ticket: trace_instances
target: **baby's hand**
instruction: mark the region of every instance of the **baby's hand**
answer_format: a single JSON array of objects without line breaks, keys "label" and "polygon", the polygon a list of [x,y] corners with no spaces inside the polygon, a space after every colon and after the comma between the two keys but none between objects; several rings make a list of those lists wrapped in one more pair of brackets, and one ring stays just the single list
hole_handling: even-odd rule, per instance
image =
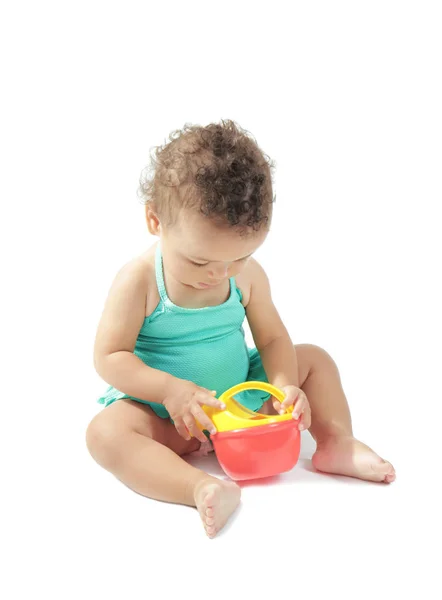
[{"label": "baby's hand", "polygon": [[311,412],[309,403],[305,394],[301,389],[293,385],[289,385],[281,388],[285,394],[285,398],[281,404],[277,399],[273,398],[273,405],[276,411],[280,414],[285,414],[288,407],[294,405],[293,414],[293,418],[296,419],[300,418],[299,426],[299,430],[309,429],[311,422]]},{"label": "baby's hand", "polygon": [[210,391],[191,382],[177,378],[172,387],[167,390],[167,394],[162,403],[168,411],[177,431],[185,440],[191,440],[190,434],[202,442],[206,442],[206,436],[197,425],[196,420],[200,423],[203,428],[211,433],[216,433],[216,429],[213,423],[201,407],[203,405],[207,405],[224,410],[226,406],[214,397],[215,391]]}]

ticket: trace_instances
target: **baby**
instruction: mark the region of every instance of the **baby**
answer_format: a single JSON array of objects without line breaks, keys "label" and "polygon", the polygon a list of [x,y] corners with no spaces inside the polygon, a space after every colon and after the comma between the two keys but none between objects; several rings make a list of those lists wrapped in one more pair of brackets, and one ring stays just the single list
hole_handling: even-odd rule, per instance
[{"label": "baby", "polygon": [[[95,370],[111,386],[99,401],[107,407],[91,421],[86,434],[88,449],[95,460],[133,490],[150,498],[197,507],[207,535],[214,538],[238,506],[241,492],[237,483],[217,479],[191,466],[182,457],[211,446],[204,432],[196,425],[197,420],[208,433],[217,431],[201,405],[224,408],[216,398],[230,387],[246,380],[267,381],[285,392],[283,404],[261,391],[243,392],[238,400],[250,409],[267,414],[283,413],[288,406],[294,406],[293,417],[299,420],[299,430],[308,429],[318,445],[312,461],[316,470],[387,483],[395,480],[395,469],[367,446],[353,437],[350,413],[334,360],[322,349],[312,345],[294,345],[272,301],[268,277],[253,255],[268,236],[273,210],[272,164],[250,135],[230,120],[204,127],[187,126],[171,135],[168,143],[156,149],[150,169],[142,176],[140,189],[145,200],[145,214],[149,232],[160,239],[144,253],[127,264],[118,272],[110,290],[97,331],[94,352]],[[257,348],[247,348],[242,325],[246,316]]]}]

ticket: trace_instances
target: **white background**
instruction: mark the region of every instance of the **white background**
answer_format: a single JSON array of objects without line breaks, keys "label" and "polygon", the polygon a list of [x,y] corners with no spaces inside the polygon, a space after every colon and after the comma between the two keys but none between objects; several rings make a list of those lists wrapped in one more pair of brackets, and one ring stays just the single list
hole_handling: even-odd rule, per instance
[{"label": "white background", "polygon": [[[441,296],[440,292],[441,222],[441,22],[439,2],[187,2],[5,2],[0,13],[2,71],[1,118],[2,402],[1,422],[3,599],[43,596],[51,598],[237,597],[241,594],[315,598],[385,598],[406,592],[428,598],[440,597],[437,552],[440,542],[440,448]],[[307,434],[298,468],[273,483],[244,485],[242,509],[218,539],[206,540],[196,510],[153,502],[134,494],[95,464],[85,449],[84,431],[99,407],[94,402],[106,386],[93,371],[92,350],[95,330],[109,285],[120,266],[151,244],[136,190],[151,147],[163,143],[169,133],[187,123],[202,124],[232,118],[252,133],[277,165],[275,216],[271,235],[257,256],[271,277],[274,299],[295,341],[321,344],[337,360],[352,411],[356,435],[396,466],[399,479],[390,487],[312,473],[310,458],[315,446]],[[204,467],[220,474],[211,458]]]}]

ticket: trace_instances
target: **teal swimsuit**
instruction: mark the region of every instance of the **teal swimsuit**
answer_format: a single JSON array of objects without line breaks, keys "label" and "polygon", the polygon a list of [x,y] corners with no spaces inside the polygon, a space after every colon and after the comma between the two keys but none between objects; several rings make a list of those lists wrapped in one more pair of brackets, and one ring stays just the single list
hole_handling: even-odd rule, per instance
[{"label": "teal swimsuit", "polygon": [[[244,381],[268,381],[258,351],[247,347],[242,325],[245,317],[245,307],[241,304],[242,296],[241,291],[237,288],[234,277],[230,278],[230,295],[226,302],[220,305],[193,309],[177,306],[168,297],[164,282],[162,254],[158,243],[155,257],[156,279],[160,300],[154,312],[144,320],[135,345],[134,354],[151,367],[169,373],[178,378],[188,380],[209,390],[216,390],[218,397],[229,388]],[[118,399],[127,398],[149,405],[160,418],[169,418],[169,414],[162,404],[147,402],[127,395],[110,386],[98,402],[107,406]],[[237,400],[252,410],[257,411],[270,396],[263,391],[251,390],[236,395]]]}]

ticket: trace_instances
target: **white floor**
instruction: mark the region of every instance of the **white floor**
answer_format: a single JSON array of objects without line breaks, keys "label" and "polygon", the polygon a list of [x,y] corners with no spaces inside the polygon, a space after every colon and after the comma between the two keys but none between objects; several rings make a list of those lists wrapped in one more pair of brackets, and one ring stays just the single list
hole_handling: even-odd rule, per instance
[{"label": "white floor", "polygon": [[[417,453],[406,445],[407,434],[381,440],[375,431],[372,439],[398,467],[398,480],[390,487],[316,473],[310,463],[315,444],[307,433],[303,434],[301,459],[293,471],[268,481],[244,484],[242,505],[223,533],[213,540],[206,538],[195,509],[156,502],[135,494],[94,463],[85,449],[81,421],[88,410],[83,410],[82,416],[74,415],[68,429],[55,440],[59,450],[68,446],[69,451],[54,456],[54,447],[45,446],[45,455],[29,456],[28,471],[33,475],[26,481],[20,480],[20,473],[15,474],[18,491],[6,521],[8,565],[6,577],[11,579],[15,593],[7,598],[27,598],[33,589],[44,590],[46,598],[149,598],[154,587],[158,598],[224,597],[229,594],[288,594],[290,598],[301,593],[313,598],[335,595],[341,598],[387,598],[397,593],[418,594],[422,598],[437,598],[435,573],[441,559],[430,540],[440,526],[435,519],[437,505],[435,480],[421,462],[424,456],[422,443]],[[193,460],[194,464],[217,476],[224,476],[213,454],[207,458]]]},{"label": "white floor", "polygon": [[[440,2],[227,2],[79,2],[71,3],[10,2],[2,13],[1,43],[8,57],[2,73],[1,143],[1,300],[0,521],[0,599],[5,600],[72,600],[236,598],[375,600],[393,597],[441,600],[441,586],[441,338],[441,160],[442,118]],[[293,471],[270,481],[244,484],[241,508],[217,540],[206,539],[196,510],[154,502],[135,494],[93,463],[85,448],[84,431],[98,407],[94,402],[106,387],[93,371],[92,350],[96,327],[110,283],[122,265],[153,243],[146,232],[144,209],[136,195],[140,173],[147,166],[151,148],[163,143],[170,132],[188,123],[203,124],[231,118],[253,135],[275,163],[275,214],[269,239],[256,255],[270,277],[274,300],[294,342],[310,342],[324,347],[337,361],[351,408],[356,435],[397,467],[398,480],[389,486],[318,474],[311,469],[312,440],[304,434],[301,460]],[[222,477],[213,456],[199,465]]]}]

